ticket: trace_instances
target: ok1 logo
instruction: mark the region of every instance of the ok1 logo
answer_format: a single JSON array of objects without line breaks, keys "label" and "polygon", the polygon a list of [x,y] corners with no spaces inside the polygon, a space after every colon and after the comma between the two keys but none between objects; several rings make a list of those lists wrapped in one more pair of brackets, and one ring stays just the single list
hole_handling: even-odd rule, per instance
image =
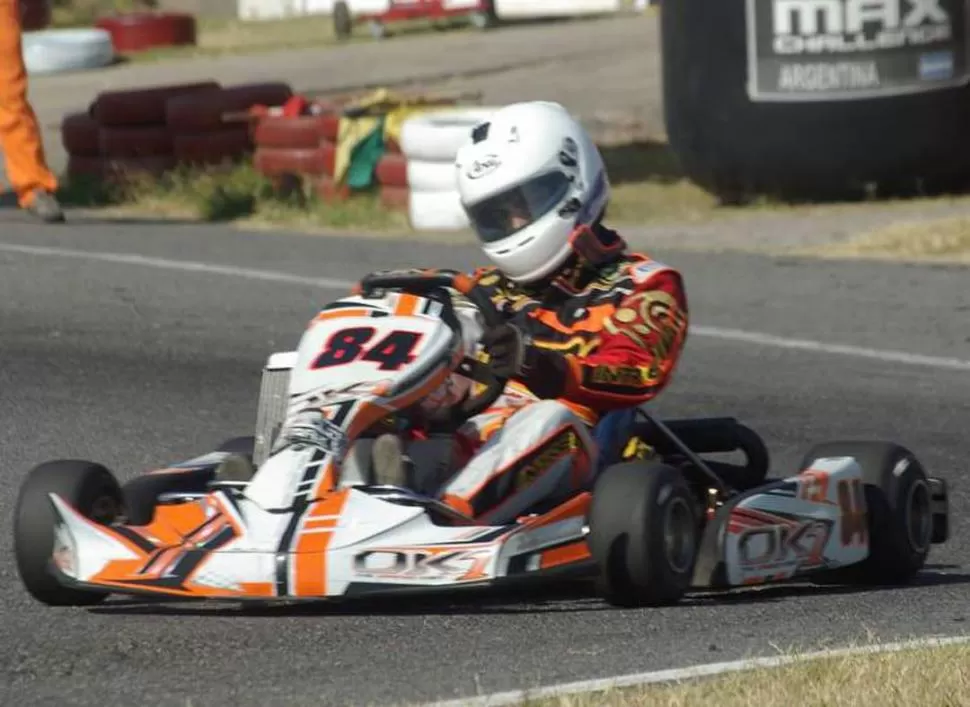
[{"label": "ok1 logo", "polygon": [[372,346],[367,346],[377,333],[375,327],[349,327],[337,331],[329,337],[323,349],[313,362],[312,369],[319,369],[348,364],[357,361],[366,361],[378,363],[381,371],[396,371],[415,360],[414,351],[423,335],[418,332],[402,330],[393,330]]}]

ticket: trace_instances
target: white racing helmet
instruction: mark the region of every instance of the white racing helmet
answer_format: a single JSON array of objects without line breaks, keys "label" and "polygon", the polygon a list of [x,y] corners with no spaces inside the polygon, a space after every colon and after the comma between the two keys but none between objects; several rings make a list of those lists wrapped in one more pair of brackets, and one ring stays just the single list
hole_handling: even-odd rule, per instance
[{"label": "white racing helmet", "polygon": [[609,200],[610,187],[601,155],[582,125],[557,102],[533,101],[508,105],[474,128],[470,140],[460,148],[456,156],[457,186],[462,204],[490,260],[510,279],[521,282],[535,281],[551,274],[565,262],[571,253],[570,235],[578,226],[591,224],[601,217]]}]

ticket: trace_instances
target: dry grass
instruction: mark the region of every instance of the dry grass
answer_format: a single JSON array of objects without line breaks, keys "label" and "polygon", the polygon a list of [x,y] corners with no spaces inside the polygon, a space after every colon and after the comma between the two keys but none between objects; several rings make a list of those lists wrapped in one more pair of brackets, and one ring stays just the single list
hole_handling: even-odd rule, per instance
[{"label": "dry grass", "polygon": [[[230,221],[308,231],[338,229],[369,231],[375,234],[410,230],[404,213],[386,211],[374,194],[356,195],[347,202],[323,203],[312,197],[306,200],[279,197],[268,182],[246,163],[227,169],[185,170],[160,178],[130,177],[124,186],[111,186],[90,180],[72,180],[62,191],[62,197],[68,206],[103,209],[117,214],[188,219],[203,221]],[[679,175],[665,146],[650,142],[640,142],[619,147],[603,148],[615,189],[609,218],[616,223],[650,222],[660,220],[695,220],[713,217],[719,209],[714,199]],[[422,240],[438,240],[437,234],[420,233]],[[447,237],[451,243],[462,236],[453,234]]]},{"label": "dry grass", "polygon": [[283,194],[248,164],[239,165],[202,169],[182,169],[162,176],[130,175],[110,183],[88,178],[75,178],[66,181],[58,196],[69,207],[105,210],[108,214],[210,222],[235,222],[254,226],[283,224],[292,229],[362,229],[379,232],[407,230],[406,214],[382,208],[375,193],[359,194],[346,201],[323,201],[308,188]]},{"label": "dry grass", "polygon": [[52,26],[59,27],[91,26],[99,17],[116,12],[127,12],[145,9],[146,4],[137,0],[52,0]]},{"label": "dry grass", "polygon": [[802,254],[836,258],[862,257],[895,260],[944,260],[948,262],[970,262],[970,219],[965,216],[921,222],[906,222],[863,234],[845,241],[804,251]]},{"label": "dry grass", "polygon": [[[183,171],[158,179],[134,179],[121,189],[87,181],[66,185],[63,196],[69,206],[108,209],[126,215],[166,216],[201,221],[231,221],[251,226],[279,227],[311,233],[346,229],[379,237],[409,232],[424,241],[473,242],[471,234],[439,234],[410,231],[405,213],[384,210],[375,194],[356,195],[346,202],[324,202],[312,197],[301,199],[280,197],[248,163],[225,169]],[[700,222],[739,217],[757,211],[784,212],[805,217],[879,206],[890,210],[903,205],[965,202],[965,196],[855,203],[791,204],[766,199],[744,205],[722,205],[716,198],[686,179],[665,143],[641,138],[637,141],[601,147],[614,189],[608,219],[616,225]],[[970,261],[970,218],[901,224],[839,243],[792,253],[816,257],[881,257],[899,259],[936,259],[950,261]]]},{"label": "dry grass", "polygon": [[[248,21],[232,18],[197,17],[197,42],[195,46],[158,48],[126,55],[126,60],[142,62],[174,58],[208,57],[227,54],[247,53],[326,46],[337,43],[331,15],[313,14],[277,19],[268,19]],[[56,27],[90,26],[100,17],[115,11],[130,11],[140,9],[140,3],[135,0],[74,0],[70,3],[54,7],[52,24]],[[421,20],[414,20],[394,24],[393,31],[394,35],[404,35],[427,31],[432,28],[432,23]],[[360,25],[346,42],[373,41],[366,26]],[[467,21],[457,19],[437,26],[449,29],[467,29]]]},{"label": "dry grass", "polygon": [[603,693],[572,696],[528,702],[531,707],[686,707],[696,705],[716,705],[720,707],[861,707],[947,707],[970,704],[970,646],[964,644],[939,648],[921,648],[903,652],[821,659],[775,668],[761,669],[677,684],[615,690]]},{"label": "dry grass", "polygon": [[717,199],[684,177],[675,157],[664,142],[644,138],[600,146],[608,171],[613,192],[610,209],[610,220],[620,223],[647,223],[657,221],[695,221],[709,219],[722,210]]},{"label": "dry grass", "polygon": [[[726,204],[694,183],[684,175],[675,156],[664,140],[639,137],[629,141],[619,141],[601,148],[610,177],[613,193],[609,215],[613,222],[628,224],[704,222],[748,215],[754,212],[781,212],[808,217],[825,214],[845,213],[877,206],[885,209],[904,208],[916,205],[953,205],[970,206],[970,196],[961,194],[904,198],[874,197],[852,201],[808,202],[785,201],[769,197],[758,197],[741,204]],[[955,249],[943,250],[957,241],[954,233],[941,239],[937,251],[941,254],[954,253]],[[873,251],[880,250],[884,235],[880,233],[864,237],[871,240]],[[926,237],[924,245],[916,246],[919,251],[929,248],[933,240]],[[901,232],[895,236],[902,245],[910,236]],[[916,232],[923,227],[920,222],[911,226]]]},{"label": "dry grass", "polygon": [[[333,21],[331,15],[314,14],[275,19],[247,20],[201,16],[197,17],[197,42],[195,46],[161,48],[134,53],[124,57],[129,61],[145,62],[174,58],[187,58],[328,46],[340,42],[334,34]],[[55,0],[52,21],[54,27],[91,26],[99,17],[116,12],[128,12],[159,7],[159,0]],[[438,21],[419,19],[397,21],[388,26],[388,38],[440,31],[480,31],[472,28],[467,18],[456,17]],[[353,35],[342,42],[374,41],[366,24],[360,24],[355,27]],[[630,12],[634,0],[624,0],[621,4],[623,11]],[[582,16],[575,21],[587,21]]]}]

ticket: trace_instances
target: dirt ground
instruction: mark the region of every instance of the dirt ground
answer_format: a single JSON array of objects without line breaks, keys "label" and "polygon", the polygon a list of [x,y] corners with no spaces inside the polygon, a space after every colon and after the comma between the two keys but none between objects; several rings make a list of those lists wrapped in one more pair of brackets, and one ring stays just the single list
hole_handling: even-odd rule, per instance
[{"label": "dirt ground", "polygon": [[85,109],[99,91],[214,78],[225,84],[285,80],[299,92],[352,90],[361,87],[395,86],[409,81],[436,90],[481,91],[483,104],[499,104],[522,99],[542,98],[560,101],[585,118],[617,113],[644,121],[659,132],[663,131],[660,91],[657,17],[654,13],[601,19],[513,26],[482,32],[439,32],[343,46],[218,57],[206,60],[176,59],[153,63],[120,65],[96,71],[31,78],[30,97],[45,129],[45,141],[53,168],[62,169],[67,162],[59,137],[59,123],[64,114]]},{"label": "dirt ground", "polygon": [[[65,114],[83,109],[101,91],[214,78],[226,84],[286,80],[299,92],[338,92],[378,86],[481,92],[483,104],[491,105],[526,99],[560,100],[598,133],[607,122],[623,121],[638,136],[664,136],[658,14],[651,11],[599,19],[512,26],[483,32],[439,32],[348,45],[255,54],[128,64],[75,74],[32,78],[30,89],[32,102],[43,125],[50,163],[58,172],[66,166],[66,156],[60,142],[59,123]],[[793,252],[839,243],[862,232],[903,221],[921,222],[941,218],[970,216],[969,200],[952,200],[816,210],[807,219],[805,212],[753,212],[706,224],[680,223],[625,228],[632,241],[666,247]]]}]

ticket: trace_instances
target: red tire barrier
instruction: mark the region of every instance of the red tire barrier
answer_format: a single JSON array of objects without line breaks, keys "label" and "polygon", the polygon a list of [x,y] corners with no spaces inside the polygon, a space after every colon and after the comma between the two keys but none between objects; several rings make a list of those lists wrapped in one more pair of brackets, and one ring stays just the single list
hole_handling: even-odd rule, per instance
[{"label": "red tire barrier", "polygon": [[21,23],[22,31],[28,32],[41,30],[46,28],[50,25],[52,18],[52,12],[49,0],[19,0]]},{"label": "red tire barrier", "polygon": [[298,148],[287,149],[281,148],[257,148],[254,158],[254,167],[265,176],[276,176],[288,173],[319,177],[332,175],[334,170],[335,156],[334,146],[330,143],[323,143],[320,147],[312,149]]},{"label": "red tire barrier", "polygon": [[380,202],[385,208],[408,212],[410,205],[410,191],[407,187],[391,186],[381,186],[380,191]]},{"label": "red tire barrier", "polygon": [[323,139],[333,142],[336,142],[339,135],[339,127],[342,114],[339,109],[330,113],[326,113],[321,116],[321,135]]},{"label": "red tire barrier", "polygon": [[137,126],[135,127],[120,127],[102,128],[100,132],[100,155],[105,158],[149,157],[173,155],[173,139],[165,126]]},{"label": "red tire barrier", "polygon": [[318,198],[326,202],[340,201],[344,201],[350,198],[351,192],[350,188],[345,184],[335,184],[330,177],[324,176],[315,180],[314,185],[314,191]]},{"label": "red tire barrier", "polygon": [[126,174],[149,175],[158,176],[175,168],[176,162],[174,156],[135,157],[111,159],[77,156],[69,156],[67,171],[69,176],[89,176],[101,179],[110,179],[123,178]]},{"label": "red tire barrier", "polygon": [[178,134],[174,136],[174,153],[179,163],[202,165],[216,165],[241,158],[253,149],[252,141],[248,127],[230,127],[223,130],[204,133],[186,134]]},{"label": "red tire barrier", "polygon": [[112,38],[112,44],[117,52],[138,52],[157,47],[192,45],[196,45],[196,21],[193,16],[185,13],[167,12],[133,12],[101,18],[95,23],[96,27],[107,30]]},{"label": "red tire barrier", "polygon": [[378,162],[375,172],[375,177],[379,184],[390,187],[408,187],[407,166],[407,160],[402,154],[396,153],[386,153]]},{"label": "red tire barrier", "polygon": [[223,117],[224,113],[247,111],[255,105],[277,106],[286,102],[293,94],[292,89],[285,83],[272,82],[229,87],[190,96],[177,96],[168,101],[166,108],[166,122],[173,132],[183,133],[202,132],[223,128]]},{"label": "red tire barrier", "polygon": [[100,139],[101,126],[87,113],[74,113],[64,117],[61,124],[61,131],[62,145],[68,154],[95,157],[100,155],[101,146]]},{"label": "red tire barrier", "polygon": [[166,123],[166,103],[175,97],[197,95],[201,92],[211,92],[219,89],[220,85],[213,81],[179,84],[153,88],[104,92],[97,97],[91,107],[91,116],[103,126],[127,126]]},{"label": "red tire barrier", "polygon": [[267,116],[260,119],[256,125],[254,132],[254,143],[257,147],[298,149],[302,148],[309,149],[316,148],[324,140],[323,129],[327,116],[315,115],[305,115],[292,117],[274,116]]}]

